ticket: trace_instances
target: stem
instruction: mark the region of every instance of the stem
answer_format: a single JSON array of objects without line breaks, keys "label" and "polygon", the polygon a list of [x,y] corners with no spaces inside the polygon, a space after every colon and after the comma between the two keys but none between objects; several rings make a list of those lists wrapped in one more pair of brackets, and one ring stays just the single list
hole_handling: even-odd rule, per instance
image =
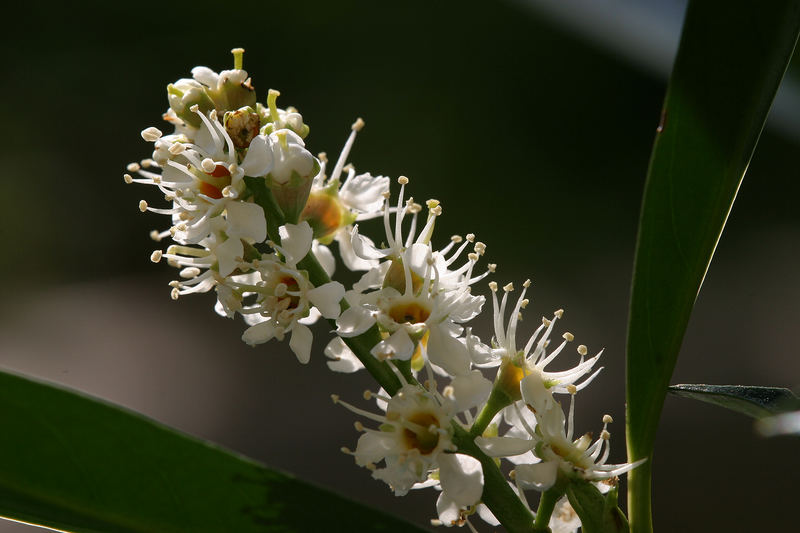
[{"label": "stem", "polygon": [[469,432],[473,438],[482,435],[486,428],[497,413],[504,408],[514,402],[502,389],[494,387],[486,404],[476,418]]},{"label": "stem", "polygon": [[453,441],[458,447],[458,451],[471,456],[480,461],[484,476],[484,485],[482,497],[483,503],[488,507],[509,533],[534,533],[533,516],[510,486],[494,460],[482,452],[474,442],[474,437],[458,424],[453,423],[454,432]]},{"label": "stem", "polygon": [[534,531],[542,533],[550,533],[549,522],[557,502],[565,494],[565,488],[557,481],[556,485],[542,493],[534,522]]},{"label": "stem", "polygon": [[[631,533],[652,533],[653,529],[652,522],[651,489],[651,476],[652,454],[650,459],[627,473],[627,481],[628,517],[631,530]],[[629,460],[633,460],[634,456],[629,449]]]}]

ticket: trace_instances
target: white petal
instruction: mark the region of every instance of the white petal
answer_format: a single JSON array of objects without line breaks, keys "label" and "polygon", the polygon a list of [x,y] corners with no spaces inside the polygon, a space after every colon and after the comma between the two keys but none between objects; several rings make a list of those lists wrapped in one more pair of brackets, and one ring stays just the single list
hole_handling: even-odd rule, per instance
[{"label": "white petal", "polygon": [[262,344],[272,339],[275,334],[275,329],[269,321],[264,321],[248,328],[242,335],[242,340],[246,343],[253,346],[257,344]]},{"label": "white petal", "polygon": [[492,526],[496,526],[500,525],[500,523],[486,505],[480,503],[477,507],[477,511],[480,517],[487,523]]},{"label": "white petal", "polygon": [[357,464],[361,466],[371,463],[375,463],[381,461],[391,451],[394,446],[395,436],[389,433],[369,431],[365,433],[359,438],[355,453],[355,459]]},{"label": "white petal", "polygon": [[449,498],[445,492],[441,492],[437,500],[436,505],[437,512],[440,520],[445,527],[450,527],[456,524],[460,517],[460,510],[458,505],[453,500]]},{"label": "white petal", "polygon": [[427,351],[428,357],[432,363],[442,368],[450,374],[455,376],[469,373],[469,355],[465,347],[456,339],[445,332],[443,332],[441,327],[437,324],[430,327],[430,334],[427,347]]},{"label": "white petal", "polygon": [[306,325],[311,325],[317,322],[322,315],[317,308],[313,306],[309,308],[309,313],[307,316],[297,320],[298,323]]},{"label": "white petal", "polygon": [[581,525],[581,521],[576,512],[569,502],[565,495],[557,502],[552,514],[548,525],[553,533],[575,533]]},{"label": "white petal", "polygon": [[485,453],[491,457],[506,457],[519,455],[528,452],[535,446],[536,442],[531,439],[527,439],[508,437],[476,437],[475,442],[481,449]]},{"label": "white petal", "polygon": [[352,248],[356,256],[366,260],[371,260],[380,259],[386,257],[388,253],[377,249],[372,240],[367,237],[360,235],[358,231],[358,225],[354,225],[350,237]]},{"label": "white petal", "polygon": [[270,139],[262,135],[257,135],[250,143],[247,153],[240,166],[247,176],[256,177],[266,176],[270,172],[273,162],[273,152]]},{"label": "white petal", "polygon": [[336,321],[337,325],[336,333],[343,337],[351,337],[359,335],[369,329],[375,323],[375,319],[369,311],[359,306],[355,306],[348,309],[342,313]]},{"label": "white petal", "polygon": [[377,358],[381,359],[388,356],[401,360],[406,360],[410,359],[414,352],[415,346],[405,329],[401,327],[386,339],[382,340],[371,349],[370,353]]},{"label": "white petal", "polygon": [[485,378],[481,372],[477,370],[473,370],[467,374],[457,376],[452,380],[451,385],[453,388],[453,396],[455,403],[456,411],[463,411],[483,404],[488,398],[492,389],[492,382]]},{"label": "white petal", "polygon": [[232,201],[227,203],[226,207],[228,227],[228,235],[243,238],[246,240],[258,243],[263,242],[266,238],[267,234],[266,229],[266,221],[263,209],[260,205],[250,202],[236,201]]},{"label": "white petal", "polygon": [[193,78],[197,81],[213,89],[217,88],[219,76],[216,72],[205,66],[197,66],[192,69]]},{"label": "white petal", "polygon": [[389,191],[390,179],[382,176],[372,177],[368,172],[348,179],[342,186],[339,192],[339,197],[343,204],[348,207],[366,213],[375,213],[382,210],[384,201],[383,193]]},{"label": "white petal", "polygon": [[327,362],[328,367],[333,371],[345,373],[353,373],[365,367],[340,337],[336,336],[329,342],[324,351],[325,355],[333,360]]},{"label": "white petal", "polygon": [[338,317],[341,311],[340,302],[344,296],[345,290],[343,285],[337,281],[332,281],[310,290],[307,294],[309,300],[320,312],[326,319],[334,319]]},{"label": "white petal", "polygon": [[380,288],[387,273],[391,265],[390,261],[386,261],[372,268],[361,277],[353,286],[353,290],[358,293],[364,292],[369,289]]},{"label": "white petal", "polygon": [[555,483],[557,475],[558,465],[558,461],[546,461],[529,465],[519,465],[515,468],[516,478],[526,485],[533,486],[536,490],[543,491],[547,490]]},{"label": "white petal", "polygon": [[545,386],[541,374],[534,370],[531,374],[522,379],[520,383],[520,388],[522,396],[526,403],[534,407],[538,411],[546,411],[552,408],[554,404],[552,395]]},{"label": "white petal", "polygon": [[291,338],[289,343],[290,347],[297,357],[298,361],[303,364],[309,363],[313,336],[311,331],[308,327],[301,324],[295,324],[292,330]]},{"label": "white petal", "polygon": [[[350,237],[351,226],[348,226],[338,231],[335,235],[335,239],[339,244],[339,252],[343,262],[347,268],[353,271],[369,270],[377,264],[377,260],[367,260],[357,256],[354,250]],[[365,239],[366,237],[361,237]]]},{"label": "white petal", "polygon": [[484,479],[481,464],[477,459],[463,454],[439,454],[440,478],[442,489],[452,501],[463,508],[476,504],[482,496]]},{"label": "white petal", "polygon": [[243,246],[241,240],[237,237],[230,238],[215,248],[214,251],[218,261],[219,274],[224,277],[230,275],[238,266],[243,254]]},{"label": "white petal", "polygon": [[279,228],[279,232],[281,239],[281,247],[285,253],[287,264],[295,265],[307,255],[311,248],[313,237],[313,231],[308,222],[304,221],[299,224],[285,224]]},{"label": "white petal", "polygon": [[334,275],[336,264],[334,256],[328,247],[319,243],[315,239],[312,243],[312,251],[323,268],[329,277]]}]

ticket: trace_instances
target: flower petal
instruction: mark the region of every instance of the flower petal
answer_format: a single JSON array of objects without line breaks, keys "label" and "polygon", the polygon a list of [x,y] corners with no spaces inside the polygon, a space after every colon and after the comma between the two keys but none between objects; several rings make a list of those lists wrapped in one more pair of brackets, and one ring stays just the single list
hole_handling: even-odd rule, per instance
[{"label": "flower petal", "polygon": [[375,319],[369,311],[361,307],[351,307],[343,312],[336,320],[337,326],[336,333],[343,337],[351,337],[359,335],[369,329],[375,323]]},{"label": "flower petal", "polygon": [[455,503],[462,508],[474,505],[480,500],[483,490],[484,477],[480,462],[475,458],[462,454],[439,454],[439,471],[442,490]]},{"label": "flower petal", "polygon": [[309,362],[313,336],[311,331],[308,327],[301,324],[295,324],[292,329],[292,333],[289,345],[300,363],[305,364]]},{"label": "flower petal", "polygon": [[287,264],[295,265],[307,255],[311,248],[313,237],[313,231],[308,222],[304,221],[299,224],[285,224],[279,228],[279,232],[281,239],[281,248],[284,253]]},{"label": "flower petal", "polygon": [[254,242],[262,242],[267,238],[266,225],[266,221],[263,209],[260,205],[251,202],[231,201],[226,206],[226,218],[228,225],[228,234]]},{"label": "flower petal", "polygon": [[557,475],[558,465],[558,461],[545,461],[536,464],[518,465],[515,469],[516,475],[516,479],[520,481],[525,485],[532,486],[537,490],[544,491],[548,489],[555,483]]},{"label": "flower petal", "polygon": [[275,329],[270,321],[264,321],[250,327],[242,334],[242,340],[246,343],[252,346],[264,343],[272,339],[275,335]]},{"label": "flower petal", "polygon": [[247,176],[256,177],[266,176],[270,172],[273,162],[273,152],[270,139],[262,135],[257,135],[250,143],[247,153],[240,166]]},{"label": "flower petal", "polygon": [[536,444],[535,440],[510,437],[479,437],[475,438],[475,443],[480,447],[482,451],[491,457],[509,457],[523,454],[531,450]]},{"label": "flower petal", "polygon": [[227,277],[236,269],[243,255],[243,246],[241,240],[237,237],[233,237],[228,239],[214,249],[218,262],[218,267],[220,276]]},{"label": "flower petal", "polygon": [[331,281],[313,289],[307,292],[307,296],[310,302],[319,310],[323,317],[330,319],[334,319],[338,318],[341,312],[340,302],[344,296],[345,290],[343,285],[337,281]]},{"label": "flower petal", "polygon": [[451,383],[456,411],[463,411],[483,404],[488,398],[492,389],[492,382],[485,378],[481,372],[476,369],[466,374],[456,376]]},{"label": "flower petal", "polygon": [[382,340],[371,349],[370,353],[374,356],[379,359],[390,357],[401,360],[409,360],[414,353],[415,347],[413,342],[405,329],[401,327],[386,339]]}]

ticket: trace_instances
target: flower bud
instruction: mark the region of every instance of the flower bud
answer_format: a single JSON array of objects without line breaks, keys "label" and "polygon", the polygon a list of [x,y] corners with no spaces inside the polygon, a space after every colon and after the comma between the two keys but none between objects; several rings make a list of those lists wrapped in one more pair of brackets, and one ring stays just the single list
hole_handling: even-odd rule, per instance
[{"label": "flower bud", "polygon": [[196,128],[201,125],[201,120],[199,116],[190,110],[194,105],[198,105],[200,111],[206,113],[215,107],[214,103],[207,93],[207,88],[196,80],[183,78],[174,83],[167,86],[167,91],[169,104],[175,115],[189,125]]},{"label": "flower bud", "polygon": [[276,200],[283,212],[287,222],[296,223],[306,204],[314,178],[320,172],[320,165],[316,159],[305,147],[301,138],[293,131],[284,129],[276,132],[269,136],[272,142],[273,156],[273,166],[266,178],[266,184],[271,189]]}]

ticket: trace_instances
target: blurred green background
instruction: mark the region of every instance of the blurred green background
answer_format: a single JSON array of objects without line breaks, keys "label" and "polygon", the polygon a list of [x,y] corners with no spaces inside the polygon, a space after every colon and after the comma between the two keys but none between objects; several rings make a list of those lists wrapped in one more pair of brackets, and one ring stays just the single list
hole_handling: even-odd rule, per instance
[{"label": "blurred green background", "polygon": [[[367,121],[350,157],[358,170],[410,178],[413,197],[441,199],[445,214],[436,224],[440,244],[453,233],[475,232],[488,246],[487,259],[498,264],[497,282],[534,280],[529,324],[560,307],[567,309],[564,325],[593,350],[605,347],[603,374],[578,400],[578,429],[598,431],[603,413],[615,416],[613,461],[624,461],[624,349],[630,277],[642,187],[678,29],[664,18],[662,55],[632,41],[619,40],[621,26],[648,37],[630,2],[604,2],[604,16],[595,20],[583,1],[564,2],[556,15],[547,1],[510,2],[289,2],[95,3],[16,6],[0,39],[4,76],[0,77],[3,205],[0,211],[0,275],[9,282],[0,301],[0,367],[63,383],[134,408],[159,420],[424,525],[435,515],[433,490],[398,498],[337,450],[358,440],[351,415],[328,401],[332,391],[357,403],[369,379],[331,374],[323,364],[327,327],[318,325],[311,364],[302,368],[285,346],[273,342],[251,350],[239,340],[244,324],[214,315],[212,294],[170,301],[168,282],[177,273],[147,260],[154,246],[147,233],[166,225],[159,215],[138,213],[138,200],[160,203],[153,189],[122,183],[126,163],[149,156],[150,147],[138,133],[149,125],[161,126],[166,84],[187,75],[195,64],[219,70],[232,67],[231,47],[245,47],[245,65],[262,100],[270,87],[281,90],[280,104],[298,106],[311,130],[307,147],[335,159],[356,116]],[[798,179],[796,164],[800,130],[788,92],[761,140],[697,304],[673,381],[796,386],[800,373],[794,330],[800,318]],[[760,531],[792,528],[797,495],[791,474],[800,471],[796,440],[756,438],[750,420],[709,406],[671,398],[667,401],[655,459],[655,524],[659,531]],[[653,18],[679,14],[682,3],[664,1]],[[24,527],[0,522],[0,532],[26,531]],[[485,340],[491,335],[487,323],[474,326]]]}]

